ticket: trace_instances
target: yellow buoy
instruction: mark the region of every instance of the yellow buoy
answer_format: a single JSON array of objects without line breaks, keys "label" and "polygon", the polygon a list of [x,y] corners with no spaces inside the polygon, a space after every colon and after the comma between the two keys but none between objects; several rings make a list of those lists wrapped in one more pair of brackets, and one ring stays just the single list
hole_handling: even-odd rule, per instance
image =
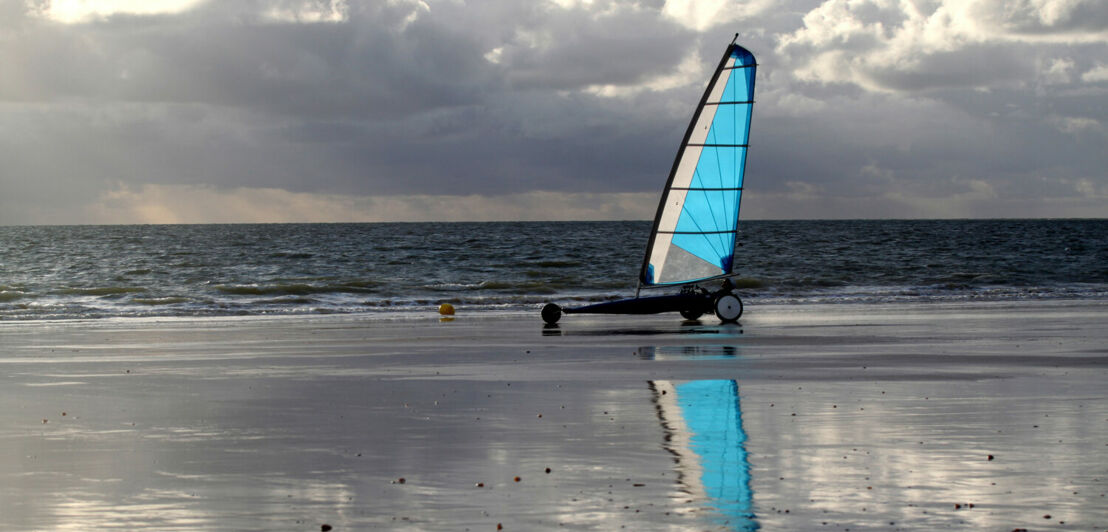
[{"label": "yellow buoy", "polygon": [[448,316],[455,314],[455,309],[451,304],[447,303],[442,303],[439,307],[438,311],[441,315]]}]

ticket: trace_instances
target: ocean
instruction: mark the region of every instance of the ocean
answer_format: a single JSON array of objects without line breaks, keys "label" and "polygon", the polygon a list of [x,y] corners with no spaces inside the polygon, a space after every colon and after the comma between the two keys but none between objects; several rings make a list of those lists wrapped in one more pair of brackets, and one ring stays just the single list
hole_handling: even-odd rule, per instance
[{"label": "ocean", "polygon": [[[650,222],[626,222],[565,222],[62,226],[0,226],[0,320],[93,319],[124,317],[201,317],[353,313],[368,314],[427,312],[448,301],[462,312],[536,312],[547,301],[573,305],[633,296]],[[736,283],[747,306],[791,304],[1054,299],[1108,299],[1108,220],[876,220],[854,221],[743,221],[740,225]]]}]

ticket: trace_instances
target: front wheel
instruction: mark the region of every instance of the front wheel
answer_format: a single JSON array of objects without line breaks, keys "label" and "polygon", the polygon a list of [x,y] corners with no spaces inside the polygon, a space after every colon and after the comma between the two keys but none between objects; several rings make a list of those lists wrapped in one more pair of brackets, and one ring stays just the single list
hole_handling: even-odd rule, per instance
[{"label": "front wheel", "polygon": [[545,323],[552,325],[557,323],[561,317],[562,311],[558,305],[553,303],[547,303],[542,309],[541,314]]},{"label": "front wheel", "polygon": [[743,305],[741,299],[735,294],[730,292],[719,295],[715,300],[715,313],[718,319],[724,323],[732,323],[737,322],[743,311]]}]

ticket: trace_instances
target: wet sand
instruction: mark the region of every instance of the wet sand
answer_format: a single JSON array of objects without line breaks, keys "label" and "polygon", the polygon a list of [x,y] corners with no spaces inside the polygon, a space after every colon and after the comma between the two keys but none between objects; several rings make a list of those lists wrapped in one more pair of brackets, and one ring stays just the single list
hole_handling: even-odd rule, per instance
[{"label": "wet sand", "polygon": [[558,328],[545,328],[535,315],[467,315],[463,307],[450,323],[431,315],[391,319],[351,316],[308,318],[0,323],[0,529],[320,530],[325,523],[335,530],[539,530],[544,529],[763,530],[1108,530],[1108,302],[750,307],[739,325],[683,324],[673,317],[565,317]]}]

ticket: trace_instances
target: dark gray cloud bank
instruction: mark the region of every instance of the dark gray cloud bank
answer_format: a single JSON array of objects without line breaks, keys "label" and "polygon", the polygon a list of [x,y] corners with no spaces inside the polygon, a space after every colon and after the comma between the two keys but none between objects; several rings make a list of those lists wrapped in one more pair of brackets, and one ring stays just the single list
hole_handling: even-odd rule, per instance
[{"label": "dark gray cloud bank", "polygon": [[648,217],[709,71],[735,31],[761,63],[744,213],[756,218],[1108,216],[1108,5],[1101,0],[951,0],[631,1],[293,0],[130,2],[0,1],[0,224],[43,223],[617,218]]}]

